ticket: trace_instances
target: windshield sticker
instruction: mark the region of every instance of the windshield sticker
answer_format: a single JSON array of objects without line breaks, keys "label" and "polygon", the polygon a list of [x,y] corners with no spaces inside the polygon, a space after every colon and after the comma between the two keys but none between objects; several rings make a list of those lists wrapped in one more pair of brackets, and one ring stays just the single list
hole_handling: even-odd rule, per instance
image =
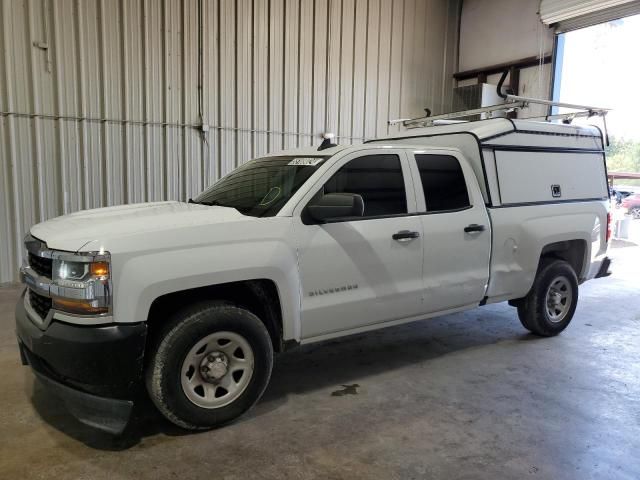
[{"label": "windshield sticker", "polygon": [[279,197],[281,192],[281,188],[279,187],[272,187],[269,192],[265,195],[259,204],[261,206],[267,206],[274,201]]},{"label": "windshield sticker", "polygon": [[289,166],[316,166],[324,160],[324,157],[299,157],[295,158],[288,163]]}]

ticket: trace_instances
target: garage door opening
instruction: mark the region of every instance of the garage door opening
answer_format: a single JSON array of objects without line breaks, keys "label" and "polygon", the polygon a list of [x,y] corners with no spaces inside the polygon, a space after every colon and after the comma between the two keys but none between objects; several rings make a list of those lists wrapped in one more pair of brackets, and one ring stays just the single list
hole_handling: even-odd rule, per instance
[{"label": "garage door opening", "polygon": [[[640,63],[633,61],[635,48],[640,44],[640,14],[559,34],[557,38],[557,43],[553,93],[553,100],[570,103],[579,103],[611,108],[613,110],[605,117],[610,143],[608,150],[608,168],[610,172],[640,173],[640,130],[637,125],[640,111],[640,92],[634,87],[635,79],[640,78]],[[575,123],[595,124],[602,128],[602,119],[575,119]],[[629,186],[636,186],[640,192],[640,179],[625,178],[619,181]],[[559,109],[556,113],[562,113],[564,109]]]},{"label": "garage door opening", "polygon": [[[640,93],[635,87],[635,81],[640,75],[640,63],[633,61],[635,50],[640,43],[640,15],[633,15],[557,34],[553,90],[553,100],[570,103],[584,103],[612,109],[606,117],[606,129],[610,144],[606,147],[608,175],[611,193],[615,238],[640,244],[640,130],[638,126],[638,116],[640,112]],[[605,125],[602,118],[575,118],[574,123],[594,124],[604,129]],[[556,113],[563,113],[563,109],[557,109]]]}]

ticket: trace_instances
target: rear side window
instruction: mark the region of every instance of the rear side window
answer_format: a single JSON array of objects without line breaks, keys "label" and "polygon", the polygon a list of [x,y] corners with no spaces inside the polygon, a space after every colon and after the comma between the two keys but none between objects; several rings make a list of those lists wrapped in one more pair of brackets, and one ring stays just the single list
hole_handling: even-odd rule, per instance
[{"label": "rear side window", "polygon": [[350,161],[331,177],[324,186],[324,193],[352,193],[361,195],[364,202],[364,217],[391,215],[407,213],[407,206],[405,186],[399,157],[395,155],[368,155]]},{"label": "rear side window", "polygon": [[470,206],[469,198],[465,179],[459,162],[454,156],[440,155],[430,155],[415,155],[425,196],[427,212],[435,212],[462,209]]}]

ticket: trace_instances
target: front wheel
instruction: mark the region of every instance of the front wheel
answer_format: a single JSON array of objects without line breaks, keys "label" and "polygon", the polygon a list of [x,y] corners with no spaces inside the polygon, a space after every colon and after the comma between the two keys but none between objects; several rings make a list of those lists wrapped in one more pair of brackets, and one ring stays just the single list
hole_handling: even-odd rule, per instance
[{"label": "front wheel", "polygon": [[565,261],[553,259],[544,259],[538,271],[533,285],[527,296],[518,304],[518,316],[523,326],[534,334],[542,336],[554,336],[563,331],[570,323],[577,307],[578,295],[578,284],[576,275],[572,267]]},{"label": "front wheel", "polygon": [[215,427],[229,422],[243,414],[256,403],[264,391],[270,378],[273,362],[273,347],[267,330],[259,318],[245,309],[218,302],[207,302],[186,308],[171,320],[168,330],[158,342],[146,372],[147,389],[154,404],[165,417],[178,426],[193,430]]}]

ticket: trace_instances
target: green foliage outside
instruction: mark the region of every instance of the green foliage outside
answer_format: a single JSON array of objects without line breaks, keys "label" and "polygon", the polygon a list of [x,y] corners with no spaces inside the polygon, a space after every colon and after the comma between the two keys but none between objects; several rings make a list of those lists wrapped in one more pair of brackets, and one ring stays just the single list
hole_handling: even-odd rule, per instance
[{"label": "green foliage outside", "polygon": [[[616,172],[631,172],[640,173],[640,141],[634,140],[619,139],[614,137],[610,137],[610,146],[606,147],[607,163],[607,168],[609,173]],[[633,185],[640,186],[640,180],[615,180],[615,184],[620,185]]]}]

